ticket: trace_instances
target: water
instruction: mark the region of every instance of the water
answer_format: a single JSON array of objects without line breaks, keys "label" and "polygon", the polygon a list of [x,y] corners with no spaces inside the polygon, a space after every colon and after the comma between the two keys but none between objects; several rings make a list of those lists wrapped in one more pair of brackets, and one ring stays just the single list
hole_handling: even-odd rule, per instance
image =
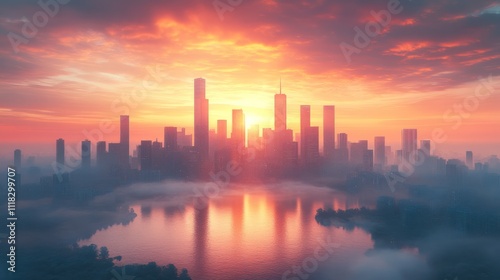
[{"label": "water", "polygon": [[[346,268],[373,246],[371,238],[365,231],[356,228],[350,231],[339,228],[329,228],[318,225],[314,218],[316,210],[321,207],[332,207],[336,209],[354,208],[370,204],[329,189],[309,186],[291,187],[284,183],[273,187],[265,186],[241,186],[210,200],[205,210],[196,210],[189,204],[183,207],[164,206],[161,201],[143,201],[132,206],[138,215],[133,222],[125,226],[119,224],[97,232],[89,239],[81,241],[81,245],[95,244],[108,247],[111,256],[123,256],[123,260],[117,264],[147,263],[153,261],[160,265],[172,263],[179,268],[187,268],[193,279],[215,279],[219,280],[252,279],[282,279],[283,273],[295,265],[302,266],[306,258],[314,256],[315,249],[328,259],[317,261],[319,266],[332,265]],[[332,253],[328,253],[320,246],[328,240],[339,244]],[[311,272],[316,272],[316,267],[308,267]]]}]

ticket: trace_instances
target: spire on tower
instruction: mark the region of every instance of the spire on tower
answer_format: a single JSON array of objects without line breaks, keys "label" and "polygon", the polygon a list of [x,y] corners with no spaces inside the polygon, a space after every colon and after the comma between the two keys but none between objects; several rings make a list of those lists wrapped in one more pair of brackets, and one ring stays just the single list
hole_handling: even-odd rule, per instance
[{"label": "spire on tower", "polygon": [[281,78],[280,76],[280,94],[282,94],[282,89],[281,91],[282,87],[281,82]]}]

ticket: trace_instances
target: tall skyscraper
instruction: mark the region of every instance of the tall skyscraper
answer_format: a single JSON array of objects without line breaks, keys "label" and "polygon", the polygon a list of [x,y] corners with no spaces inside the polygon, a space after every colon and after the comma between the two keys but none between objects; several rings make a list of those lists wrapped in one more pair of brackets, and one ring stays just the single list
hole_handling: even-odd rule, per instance
[{"label": "tall skyscraper", "polygon": [[309,130],[310,124],[310,105],[301,105],[300,108],[300,132],[301,136],[300,155],[302,159],[306,159],[307,157],[306,139],[308,138],[307,131]]},{"label": "tall skyscraper", "polygon": [[244,147],[245,145],[245,134],[246,130],[245,125],[245,117],[242,109],[233,109],[232,112],[232,126],[231,139],[233,147],[234,148],[238,149],[240,147]]},{"label": "tall skyscraper", "polygon": [[[402,132],[402,159],[408,161],[410,160],[410,156],[416,156],[417,146],[417,129],[403,129]],[[413,157],[412,161],[415,160]]]},{"label": "tall skyscraper", "polygon": [[201,78],[194,79],[194,145],[198,152],[201,158],[205,160],[208,159],[209,151],[209,114],[208,99],[206,99],[206,83],[205,79]]},{"label": "tall skyscraper", "polygon": [[91,143],[89,140],[85,140],[81,142],[81,154],[82,160],[81,165],[83,169],[90,169],[91,163]]},{"label": "tall skyscraper", "polygon": [[16,149],[14,152],[14,167],[18,170],[20,170],[22,166],[21,167],[22,157],[21,151],[20,149]]},{"label": "tall skyscraper", "polygon": [[61,138],[56,140],[56,161],[59,166],[64,166],[65,164],[65,144],[64,139]]},{"label": "tall skyscraper", "polygon": [[287,127],[286,120],[287,122],[287,104],[286,95],[282,93],[281,88],[281,79],[280,82],[280,90],[279,94],[275,94],[274,112],[275,124],[275,130],[276,132],[285,131]]},{"label": "tall skyscraper", "polygon": [[329,159],[333,158],[335,150],[335,106],[331,105],[329,106],[324,106],[323,111],[323,152],[325,157]]},{"label": "tall skyscraper", "polygon": [[177,127],[164,127],[164,146],[165,150],[169,151],[173,151],[177,150],[178,146],[177,139]]},{"label": "tall skyscraper", "polygon": [[106,146],[106,142],[104,141],[98,141],[96,145],[96,165],[100,168],[106,166],[107,155]]},{"label": "tall skyscraper", "polygon": [[471,151],[466,151],[466,164],[468,168],[472,170],[473,169],[474,169],[473,152]]},{"label": "tall skyscraper", "polygon": [[121,115],[120,118],[120,145],[122,146],[122,150],[120,160],[121,165],[125,168],[129,168],[129,144],[130,146],[129,139],[129,116],[127,115]]},{"label": "tall skyscraper", "polygon": [[386,163],[385,138],[384,136],[378,136],[374,138],[374,164],[379,168],[383,167]]}]

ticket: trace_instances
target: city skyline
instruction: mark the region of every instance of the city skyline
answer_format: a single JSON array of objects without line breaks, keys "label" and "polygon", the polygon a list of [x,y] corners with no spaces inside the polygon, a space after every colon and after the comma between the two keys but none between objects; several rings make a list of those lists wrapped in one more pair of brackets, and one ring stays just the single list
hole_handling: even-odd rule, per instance
[{"label": "city skyline", "polygon": [[[391,145],[398,139],[401,127],[415,127],[424,138],[431,138],[433,129],[443,129],[448,136],[442,152],[450,155],[469,149],[484,155],[496,153],[497,124],[500,120],[495,104],[500,102],[498,91],[498,56],[493,47],[498,34],[494,20],[499,8],[495,2],[480,0],[452,8],[443,4],[443,13],[430,13],[437,3],[401,1],[402,12],[393,15],[386,32],[370,39],[370,44],[353,54],[349,64],[340,47],[342,43],[354,45],[355,28],[363,29],[367,23],[377,19],[373,15],[388,8],[385,1],[362,3],[362,9],[356,9],[358,2],[284,3],[273,1],[245,2],[224,14],[223,21],[211,3],[203,4],[191,1],[165,3],[157,1],[141,5],[142,15],[135,15],[136,9],[132,3],[88,3],[88,10],[74,3],[63,4],[50,23],[39,29],[36,38],[21,42],[15,50],[7,37],[0,42],[4,59],[1,84],[0,128],[3,133],[0,152],[5,158],[17,143],[24,142],[34,154],[37,147],[50,148],[59,131],[67,131],[66,142],[76,143],[83,138],[82,131],[97,128],[102,120],[113,122],[117,115],[130,115],[136,135],[131,135],[131,141],[139,143],[138,135],[147,139],[161,138],[158,128],[173,125],[186,128],[188,134],[194,134],[192,99],[192,77],[206,77],[211,106],[210,129],[215,128],[217,119],[227,119],[230,128],[231,109],[244,108],[248,127],[253,123],[259,123],[261,127],[273,127],[273,96],[277,90],[280,76],[283,82],[283,91],[288,94],[288,126],[296,132],[300,126],[300,104],[311,104],[311,126],[319,126],[322,122],[321,106],[331,104],[337,106],[338,131],[344,131],[355,139],[369,139],[382,133]],[[29,18],[42,7],[27,7],[8,1],[3,7],[1,27],[8,32],[22,35],[22,16]],[[110,18],[104,15],[118,10],[124,13]],[[86,17],[88,11],[101,11],[91,19]],[[484,99],[474,100],[478,87]],[[348,17],[337,11],[357,11]],[[303,15],[307,22],[300,22],[294,15]],[[308,32],[307,24],[314,26],[317,32]],[[115,139],[118,128],[108,136]],[[34,143],[33,134],[37,135],[38,143]],[[251,14],[262,14],[257,20]],[[139,91],[145,84],[148,90]],[[321,129],[319,139],[323,141]]]},{"label": "city skyline", "polygon": [[[337,115],[338,111],[343,112],[342,107],[335,105],[326,105],[333,103],[329,101],[325,104],[310,105],[310,121],[312,125],[320,127],[319,134],[320,151],[323,151],[324,131],[324,113],[325,107],[333,106],[335,117],[339,122],[335,124],[335,131],[346,132],[354,138],[361,140],[366,139],[370,139],[381,133],[373,130],[373,134],[369,134],[369,130],[363,134],[363,127],[350,127],[346,125],[350,120]],[[87,124],[83,130],[76,133],[67,133],[65,140],[69,143],[77,143],[89,135],[93,135],[95,131],[104,137],[108,142],[118,136],[121,140],[124,135],[120,135],[120,124],[111,119],[105,118],[94,124]],[[464,143],[458,142],[450,137],[446,137],[445,143],[432,148],[437,148],[437,153],[448,157],[452,157],[462,153],[462,150],[475,150],[484,157],[498,153],[493,138],[491,143],[478,143],[470,142]],[[274,128],[276,125],[275,110],[276,98],[281,95],[286,96],[281,90],[281,79],[279,82],[280,92],[274,94],[275,98],[272,111],[267,113],[271,118],[259,123],[263,116],[257,116],[247,113],[248,108],[245,106],[237,106],[243,110],[245,116],[245,125],[247,129],[254,125],[259,125],[260,128]],[[288,104],[285,99],[285,105],[287,109],[285,113],[286,125],[295,132],[300,132],[300,108],[303,104],[294,106]],[[420,134],[427,135],[427,139],[434,137],[435,130],[440,130],[447,136],[457,133],[451,124],[448,128],[446,125],[431,127],[419,125],[413,125],[418,129]],[[162,128],[166,126],[154,125],[156,126],[145,125],[148,128],[147,137],[142,137],[136,132],[127,137],[134,143],[128,146],[132,147],[139,143],[143,138],[154,139],[158,138],[163,139],[163,134],[157,131],[158,127]],[[387,142],[393,146],[400,143],[401,131],[402,127],[386,130],[385,138]],[[223,119],[227,121],[228,128],[232,126],[232,117],[222,118],[217,119],[215,116],[219,116],[222,114],[210,111],[209,124],[208,128],[205,133],[208,134],[208,130],[217,128],[217,121]],[[49,154],[41,154],[28,147],[35,145],[39,147],[48,147],[50,143],[45,141],[35,142],[24,142],[24,140],[19,142],[26,147],[29,152],[36,155],[46,156]],[[167,126],[184,127],[188,133],[195,135],[194,124],[178,125],[174,122],[169,122]],[[17,148],[16,144],[3,141],[0,145],[5,146],[0,152],[0,156],[8,156],[7,147],[12,148]],[[144,131],[145,127],[136,122],[134,126],[136,131]],[[461,123],[460,130],[466,125],[468,118],[464,118]],[[205,96],[205,85],[203,85],[203,96]],[[267,99],[272,101],[272,95],[269,95]],[[78,134],[82,135],[81,139],[76,139]],[[448,150],[446,146],[455,146]],[[44,134],[43,139],[50,134]],[[193,137],[193,146],[195,141],[196,137]],[[227,116],[227,112],[223,112],[223,115]],[[200,78],[204,84],[205,79]],[[335,132],[335,140],[338,133]],[[266,104],[266,99],[262,101]],[[229,108],[229,112],[234,109]],[[163,115],[168,116],[168,112]],[[228,131],[230,137],[231,130]],[[262,132],[260,129],[260,134],[262,137]],[[192,112],[196,111],[193,107]],[[297,112],[299,116],[297,121]],[[192,119],[195,118],[193,113]],[[53,134],[59,137],[58,134]],[[362,130],[360,133],[358,129]]]},{"label": "city skyline", "polygon": [[[368,170],[382,172],[386,166],[399,165],[403,162],[414,162],[420,150],[427,156],[441,156],[433,152],[442,138],[424,139],[418,137],[418,128],[401,128],[400,146],[386,146],[386,136],[373,136],[373,141],[364,139],[352,140],[346,132],[336,133],[335,105],[323,105],[323,122],[321,126],[311,126],[311,105],[300,105],[301,127],[298,132],[287,128],[287,95],[282,92],[281,79],[279,90],[274,96],[274,128],[260,127],[258,123],[252,123],[248,128],[243,109],[232,109],[231,130],[227,129],[228,120],[217,120],[216,130],[206,126],[210,115],[209,100],[206,95],[206,78],[194,78],[194,126],[198,128],[198,141],[196,134],[191,136],[190,142],[184,141],[179,134],[184,133],[185,128],[174,126],[164,126],[163,131],[163,142],[158,142],[158,137],[151,139],[141,139],[139,145],[130,143],[129,115],[120,115],[119,143],[112,143],[103,139],[92,141],[87,138],[81,141],[81,151],[71,150],[69,157],[81,157],[80,166],[84,169],[89,169],[93,161],[97,168],[109,164],[108,159],[126,169],[130,168],[130,157],[138,155],[138,165],[141,169],[146,159],[146,169],[153,169],[152,160],[156,151],[164,150],[168,152],[178,151],[185,147],[193,147],[202,161],[218,161],[213,153],[228,147],[233,150],[233,155],[243,147],[256,149],[271,153],[273,158],[280,158],[277,167],[286,163],[286,158],[293,153],[302,166],[319,164],[320,157],[327,161],[344,162]],[[65,140],[59,137],[56,141],[55,162],[59,168],[65,168]],[[468,168],[474,169],[473,151],[467,150],[463,155],[457,158],[465,163]],[[15,149],[14,160],[19,165],[21,149]],[[104,137],[104,131],[89,135],[96,137]],[[323,142],[319,138],[319,130],[323,130]],[[481,158],[477,162],[485,162],[488,158]],[[145,153],[138,149],[145,146]],[[289,145],[296,142],[296,148]]]}]

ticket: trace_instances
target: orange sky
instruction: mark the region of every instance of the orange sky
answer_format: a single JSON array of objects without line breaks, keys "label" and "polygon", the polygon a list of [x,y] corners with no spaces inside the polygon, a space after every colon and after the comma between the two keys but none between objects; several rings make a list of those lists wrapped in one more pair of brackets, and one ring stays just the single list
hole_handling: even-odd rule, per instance
[{"label": "orange sky", "polygon": [[[443,129],[448,137],[446,142],[437,148],[444,153],[462,155],[467,148],[487,155],[500,152],[500,116],[498,112],[500,79],[498,42],[499,24],[498,6],[492,1],[478,1],[460,8],[451,8],[443,0],[425,4],[403,3],[403,12],[393,16],[388,26],[348,62],[339,47],[342,42],[353,44],[354,27],[363,28],[372,18],[370,12],[385,9],[388,1],[378,1],[362,6],[362,0],[348,3],[321,1],[292,1],[285,3],[268,1],[245,1],[224,14],[222,20],[209,2],[203,4],[199,1],[153,1],[140,5],[127,1],[72,3],[60,7],[60,11],[27,43],[20,45],[17,54],[5,35],[0,42],[0,62],[5,67],[0,73],[0,155],[10,155],[14,145],[36,154],[33,143],[51,148],[60,137],[71,143],[87,138],[82,131],[99,129],[101,120],[110,120],[117,129],[103,134],[106,141],[117,142],[119,114],[130,114],[132,143],[145,139],[162,139],[162,126],[186,127],[192,133],[193,121],[193,79],[199,77],[207,79],[207,97],[210,103],[210,127],[215,129],[217,119],[227,119],[230,128],[231,109],[242,108],[249,122],[259,123],[261,128],[273,126],[273,96],[279,89],[279,79],[283,80],[283,91],[288,97],[288,126],[298,132],[300,104],[312,105],[312,125],[322,127],[322,105],[336,105],[336,132],[348,132],[350,141],[365,139],[372,141],[374,136],[384,135],[395,149],[399,149],[401,128],[418,128],[420,139],[432,139],[433,129]],[[40,7],[4,2],[0,16],[0,30],[21,34],[23,14],[29,19]],[[469,106],[460,118],[457,104]],[[474,97],[478,89],[485,98]],[[480,83],[479,77],[491,79]],[[461,27],[463,32],[454,31]]]}]

